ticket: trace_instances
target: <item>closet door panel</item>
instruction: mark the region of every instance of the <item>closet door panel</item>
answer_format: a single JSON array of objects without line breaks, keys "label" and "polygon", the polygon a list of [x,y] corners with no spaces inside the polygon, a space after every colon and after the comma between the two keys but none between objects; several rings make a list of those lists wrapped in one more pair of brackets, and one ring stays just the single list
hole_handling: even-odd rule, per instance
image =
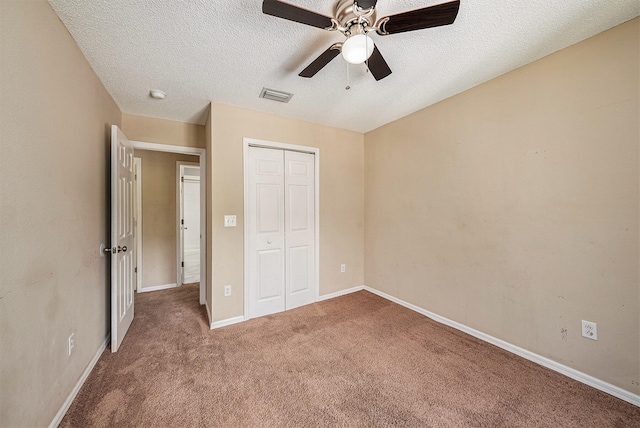
[{"label": "closet door panel", "polygon": [[313,154],[286,151],[284,159],[285,165],[285,242],[287,258],[285,262],[286,283],[286,308],[289,309],[315,302],[316,297],[315,280],[315,159]]},{"label": "closet door panel", "polygon": [[284,153],[280,150],[251,147],[249,153],[249,169],[248,173],[249,185],[249,255],[249,318],[257,317],[285,310],[285,232],[284,191]]}]

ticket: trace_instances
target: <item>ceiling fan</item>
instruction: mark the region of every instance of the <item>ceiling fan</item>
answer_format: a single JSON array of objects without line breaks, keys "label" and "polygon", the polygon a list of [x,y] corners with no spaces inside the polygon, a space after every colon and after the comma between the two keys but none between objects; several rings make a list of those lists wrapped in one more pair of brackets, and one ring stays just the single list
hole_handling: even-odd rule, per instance
[{"label": "ceiling fan", "polygon": [[334,18],[278,0],[263,0],[262,11],[266,14],[331,31],[340,31],[347,39],[343,42],[337,42],[332,45],[303,70],[298,75],[302,77],[311,78],[339,54],[349,63],[360,64],[366,61],[368,68],[376,80],[381,80],[391,74],[391,70],[368,34],[374,31],[381,36],[452,24],[456,20],[461,0],[457,0],[383,17],[376,21],[376,0],[339,0],[336,5]]}]

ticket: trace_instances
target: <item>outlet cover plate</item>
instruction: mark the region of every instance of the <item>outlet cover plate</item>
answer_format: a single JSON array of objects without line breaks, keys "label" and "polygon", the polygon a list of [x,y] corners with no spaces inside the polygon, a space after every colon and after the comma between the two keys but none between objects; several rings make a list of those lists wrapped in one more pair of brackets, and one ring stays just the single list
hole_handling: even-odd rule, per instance
[{"label": "outlet cover plate", "polygon": [[225,285],[224,288],[224,296],[227,297],[231,296],[231,285]]},{"label": "outlet cover plate", "polygon": [[582,336],[588,338],[588,339],[597,340],[597,324],[593,322],[582,320]]}]

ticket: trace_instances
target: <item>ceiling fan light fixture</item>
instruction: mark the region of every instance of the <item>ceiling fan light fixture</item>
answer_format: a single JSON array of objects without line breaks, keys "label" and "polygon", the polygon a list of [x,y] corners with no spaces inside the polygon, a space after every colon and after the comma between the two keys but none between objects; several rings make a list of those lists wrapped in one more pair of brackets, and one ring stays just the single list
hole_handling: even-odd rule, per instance
[{"label": "ceiling fan light fixture", "polygon": [[347,38],[345,42],[343,43],[341,52],[344,59],[351,64],[361,64],[369,58],[373,52],[374,48],[374,42],[367,34],[354,34]]}]

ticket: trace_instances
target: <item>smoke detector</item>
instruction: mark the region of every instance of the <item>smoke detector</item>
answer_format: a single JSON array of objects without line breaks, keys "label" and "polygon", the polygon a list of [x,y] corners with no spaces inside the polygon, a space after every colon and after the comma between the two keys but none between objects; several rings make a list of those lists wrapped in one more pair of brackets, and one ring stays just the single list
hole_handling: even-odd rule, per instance
[{"label": "smoke detector", "polygon": [[149,91],[151,92],[149,93],[152,98],[160,100],[165,99],[166,95],[166,93],[158,89],[154,89]]}]

